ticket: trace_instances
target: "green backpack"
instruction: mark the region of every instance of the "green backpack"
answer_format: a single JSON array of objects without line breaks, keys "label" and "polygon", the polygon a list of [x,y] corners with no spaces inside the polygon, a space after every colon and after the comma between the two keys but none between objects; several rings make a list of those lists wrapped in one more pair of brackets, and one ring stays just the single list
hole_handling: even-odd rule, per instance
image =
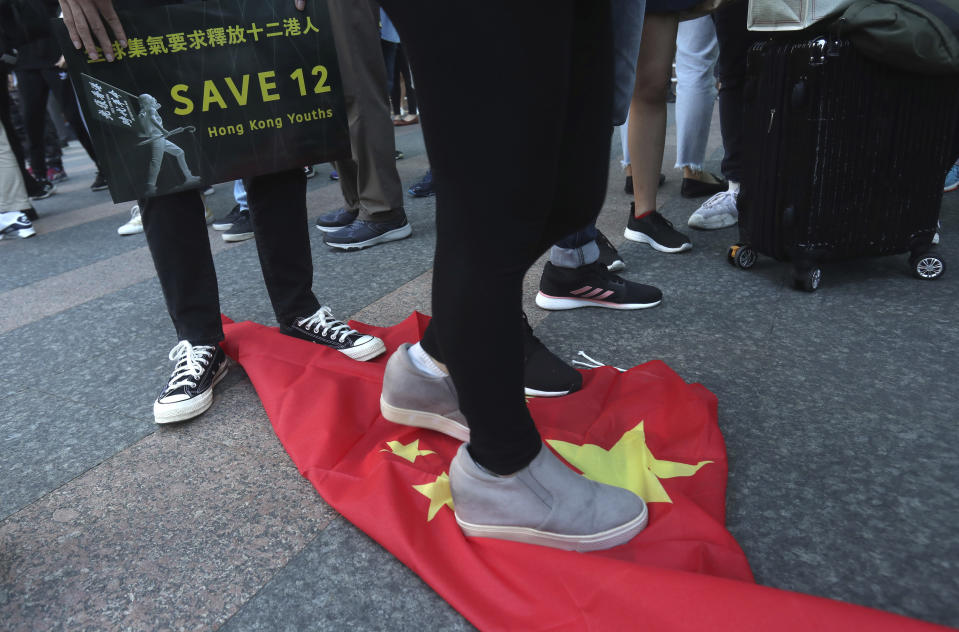
[{"label": "green backpack", "polygon": [[959,73],[959,0],[857,0],[847,8],[838,21],[837,26],[840,35],[848,38],[865,55],[897,68],[923,74],[944,74]]}]

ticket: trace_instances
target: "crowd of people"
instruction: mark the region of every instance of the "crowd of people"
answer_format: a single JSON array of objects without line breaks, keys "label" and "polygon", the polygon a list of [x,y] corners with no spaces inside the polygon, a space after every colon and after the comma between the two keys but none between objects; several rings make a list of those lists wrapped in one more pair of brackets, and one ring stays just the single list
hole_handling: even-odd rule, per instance
[{"label": "crowd of people", "polygon": [[[563,465],[541,441],[523,396],[562,396],[581,388],[581,374],[552,354],[534,335],[521,306],[523,277],[536,260],[549,251],[535,303],[547,311],[591,307],[632,310],[659,306],[662,290],[621,276],[627,264],[594,223],[605,198],[613,128],[620,125],[626,192],[631,195],[623,236],[667,255],[689,251],[694,241],[662,215],[657,201],[667,130],[667,98],[675,58],[677,159],[683,197],[705,199],[687,221],[690,228],[708,230],[735,226],[743,163],[742,106],[746,51],[761,35],[746,30],[746,1],[726,3],[710,15],[678,14],[698,2],[568,0],[549,7],[503,2],[429,4],[420,2],[327,0],[343,81],[352,155],[332,165],[345,204],[319,216],[315,223],[328,247],[351,252],[410,237],[394,139],[396,126],[421,124],[432,168],[406,191],[413,197],[436,195],[436,232],[431,321],[421,341],[400,346],[386,362],[380,408],[388,421],[442,432],[464,442],[449,469],[457,521],[467,535],[509,539],[575,550],[597,550],[626,542],[645,526],[648,515],[643,500],[629,491],[589,481]],[[317,172],[309,164],[273,174],[254,174],[233,183],[234,207],[224,218],[212,218],[200,189],[140,198],[119,234],[144,233],[178,340],[168,355],[175,367],[153,406],[156,423],[183,422],[212,406],[214,388],[228,370],[208,223],[228,241],[254,239],[267,289],[281,333],[330,348],[362,363],[385,353],[384,341],[352,329],[315,295],[305,182]],[[24,30],[5,34],[0,113],[0,237],[32,237],[37,216],[29,200],[49,196],[66,174],[57,156],[62,141],[46,114],[48,95],[59,105],[58,115],[97,163],[53,37]],[[94,56],[126,37],[113,9],[163,5],[165,0],[37,0],[49,17],[62,14],[75,45]],[[706,146],[717,95],[724,154],[721,176],[706,171]],[[496,197],[476,186],[478,172],[507,158]],[[476,227],[492,205],[511,225],[494,237]],[[950,173],[945,190],[959,188],[959,166]],[[106,189],[106,176],[98,169],[92,190]],[[496,68],[496,91],[479,79]],[[22,108],[22,136],[10,115]],[[11,108],[10,87],[14,85],[21,103]],[[487,110],[510,112],[510,117],[486,117]],[[288,0],[301,10],[307,0]]]}]

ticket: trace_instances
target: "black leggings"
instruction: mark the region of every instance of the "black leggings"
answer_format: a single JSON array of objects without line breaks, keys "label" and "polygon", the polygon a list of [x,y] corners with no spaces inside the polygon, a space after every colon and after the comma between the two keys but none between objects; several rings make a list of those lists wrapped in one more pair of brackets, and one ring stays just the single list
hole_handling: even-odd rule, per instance
[{"label": "black leggings", "polygon": [[393,67],[393,80],[391,86],[391,97],[393,112],[396,116],[401,113],[401,98],[400,77],[402,77],[406,87],[406,93],[408,109],[408,113],[416,115],[418,111],[416,96],[416,91],[413,85],[409,64],[402,44],[398,44],[395,49],[395,55]]},{"label": "black leggings", "polygon": [[60,78],[62,72],[52,67],[43,69],[16,70],[18,86],[23,107],[24,120],[30,146],[30,163],[36,175],[41,178],[46,178],[46,163],[44,137],[47,118],[46,109],[48,96],[51,92],[60,105],[66,117],[82,145],[92,160],[96,163],[95,151],[80,114],[75,95],[69,80]]},{"label": "black leggings", "polygon": [[[592,0],[568,0],[548,5],[503,0],[435,3],[422,0],[382,0],[400,33],[415,76],[427,150],[435,173],[437,234],[433,281],[433,318],[421,342],[428,353],[447,364],[471,431],[470,452],[477,462],[496,473],[511,473],[527,465],[539,452],[542,443],[525,404],[523,381],[522,283],[526,271],[552,243],[588,225],[597,215],[604,200],[610,153],[612,98],[611,28],[608,2]],[[512,168],[498,174],[495,191],[483,186],[483,174],[507,157]]]}]

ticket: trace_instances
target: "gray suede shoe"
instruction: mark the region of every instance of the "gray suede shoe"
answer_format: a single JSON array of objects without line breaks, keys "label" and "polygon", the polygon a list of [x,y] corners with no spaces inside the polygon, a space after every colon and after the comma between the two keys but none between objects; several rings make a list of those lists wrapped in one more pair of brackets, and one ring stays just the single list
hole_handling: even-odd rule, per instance
[{"label": "gray suede shoe", "polygon": [[476,465],[463,443],[451,463],[449,477],[457,522],[467,536],[496,538],[582,552],[608,549],[628,542],[646,526],[648,519],[647,507],[642,499],[630,491],[589,480],[567,467],[544,445],[533,461],[525,468],[510,476],[496,476]]},{"label": "gray suede shoe", "polygon": [[456,390],[449,376],[434,377],[421,371],[413,365],[408,352],[410,344],[404,342],[390,357],[385,370],[380,404],[383,417],[395,423],[438,431],[462,441],[469,441],[469,429],[465,418],[459,409]]}]

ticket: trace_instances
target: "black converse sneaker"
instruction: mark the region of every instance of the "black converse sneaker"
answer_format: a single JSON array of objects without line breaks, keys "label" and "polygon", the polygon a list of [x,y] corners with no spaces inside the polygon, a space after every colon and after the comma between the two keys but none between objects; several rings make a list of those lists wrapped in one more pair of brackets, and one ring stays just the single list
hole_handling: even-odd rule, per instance
[{"label": "black converse sneaker", "polygon": [[234,223],[236,223],[241,217],[242,213],[240,205],[236,204],[227,215],[220,219],[213,221],[212,226],[213,229],[219,231],[226,231],[232,228]]},{"label": "black converse sneaker", "polygon": [[554,397],[565,395],[580,389],[582,385],[582,375],[551,352],[534,334],[525,312],[523,316],[524,336],[524,356],[525,360],[524,375],[525,392],[527,396]]},{"label": "black converse sneaker", "polygon": [[597,230],[596,242],[599,249],[599,261],[605,265],[610,272],[617,272],[623,270],[626,266],[615,247],[611,243],[607,237],[601,232]]},{"label": "black converse sneaker", "polygon": [[629,240],[642,243],[646,243],[658,251],[670,253],[676,253],[692,249],[692,244],[688,237],[675,229],[670,221],[666,219],[657,211],[653,211],[637,219],[634,214],[634,203],[631,203],[627,226],[623,235]]},{"label": "black converse sneaker", "polygon": [[170,351],[169,358],[177,363],[167,384],[161,392],[154,404],[154,416],[156,424],[164,424],[188,420],[201,414],[211,406],[213,401],[213,387],[226,375],[228,368],[227,357],[218,345],[193,345],[187,341],[181,341]]},{"label": "black converse sneaker", "polygon": [[535,302],[541,308],[551,310],[562,310],[593,306],[624,310],[654,307],[661,302],[662,294],[658,288],[629,281],[609,271],[604,264],[597,261],[592,264],[571,269],[557,267],[547,262],[544,268]]},{"label": "black converse sneaker", "polygon": [[346,324],[334,318],[329,307],[323,305],[318,311],[310,316],[295,319],[291,325],[279,327],[282,333],[333,348],[356,360],[363,361],[369,360],[382,354],[385,350],[385,346],[382,340],[374,336],[362,334],[352,329]]}]

